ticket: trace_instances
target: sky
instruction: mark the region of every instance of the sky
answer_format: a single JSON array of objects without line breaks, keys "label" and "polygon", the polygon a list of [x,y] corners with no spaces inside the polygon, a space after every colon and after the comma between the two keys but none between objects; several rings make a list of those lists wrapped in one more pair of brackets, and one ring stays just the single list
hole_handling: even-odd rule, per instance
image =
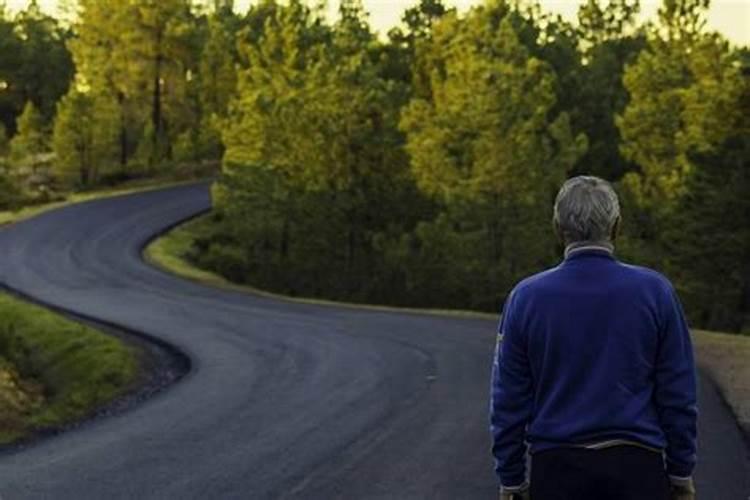
[{"label": "sky", "polygon": [[[722,33],[733,43],[741,45],[750,45],[750,0],[712,0],[708,18],[709,27]],[[399,23],[400,18],[404,10],[418,1],[416,0],[363,0],[365,6],[369,13],[372,26],[381,33],[386,33],[389,28]],[[545,10],[558,13],[571,21],[575,20],[577,10],[580,0],[541,0],[541,4]],[[654,16],[658,7],[661,2],[657,0],[642,0],[642,17],[647,18]],[[446,0],[446,4],[458,7],[459,10],[464,10],[479,2],[475,0]],[[58,0],[37,0],[46,12],[54,15],[56,11]],[[27,4],[29,0],[5,0],[6,4],[13,10],[21,9]],[[244,11],[252,0],[235,0],[235,5],[238,10]],[[329,6],[333,12],[339,3],[335,0],[329,0]]]}]

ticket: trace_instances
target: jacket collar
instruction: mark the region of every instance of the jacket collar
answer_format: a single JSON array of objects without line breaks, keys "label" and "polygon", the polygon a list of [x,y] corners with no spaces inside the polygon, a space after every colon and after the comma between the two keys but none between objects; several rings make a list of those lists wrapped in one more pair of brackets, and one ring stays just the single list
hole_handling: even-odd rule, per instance
[{"label": "jacket collar", "polygon": [[608,241],[580,241],[578,242],[570,243],[565,247],[564,256],[565,260],[573,259],[588,254],[600,255],[614,259],[613,255],[614,249],[614,245]]}]

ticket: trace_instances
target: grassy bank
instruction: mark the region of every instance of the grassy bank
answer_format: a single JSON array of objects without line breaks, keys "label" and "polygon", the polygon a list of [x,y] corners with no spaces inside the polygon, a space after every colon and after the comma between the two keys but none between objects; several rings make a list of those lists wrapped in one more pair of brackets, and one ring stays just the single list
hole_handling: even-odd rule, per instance
[{"label": "grassy bank", "polygon": [[[745,336],[695,330],[693,334],[696,357],[698,365],[705,370],[717,384],[725,399],[732,408],[743,429],[750,435],[750,353],[750,336]],[[312,303],[342,305],[341,303],[316,299],[292,298],[233,283],[213,272],[198,268],[191,261],[189,257],[194,240],[208,233],[209,216],[202,216],[179,226],[153,242],[146,249],[146,258],[156,265],[183,277],[209,285],[252,293],[270,297]],[[404,311],[490,319],[497,319],[497,316],[480,312],[420,309],[406,309],[391,307],[354,304],[343,304],[352,307],[364,307],[381,310]]]},{"label": "grassy bank", "polygon": [[115,338],[58,315],[38,306],[30,304],[0,292],[0,444],[6,444],[45,429],[56,428],[85,417],[101,406],[132,388],[138,381],[138,353],[135,348]]}]

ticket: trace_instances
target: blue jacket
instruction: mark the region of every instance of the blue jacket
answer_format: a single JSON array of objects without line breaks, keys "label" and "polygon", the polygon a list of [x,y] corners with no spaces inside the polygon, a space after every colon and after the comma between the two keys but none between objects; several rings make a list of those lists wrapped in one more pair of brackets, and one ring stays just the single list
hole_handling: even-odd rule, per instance
[{"label": "blue jacket", "polygon": [[691,476],[696,460],[696,380],[692,346],[684,314],[674,288],[664,276],[654,270],[620,262],[607,249],[594,247],[573,251],[557,266],[522,280],[512,289],[503,306],[493,367],[490,416],[496,471],[503,487],[513,487],[525,482],[525,454],[555,447],[590,444],[612,440],[627,440],[665,451],[668,475],[682,477]]}]

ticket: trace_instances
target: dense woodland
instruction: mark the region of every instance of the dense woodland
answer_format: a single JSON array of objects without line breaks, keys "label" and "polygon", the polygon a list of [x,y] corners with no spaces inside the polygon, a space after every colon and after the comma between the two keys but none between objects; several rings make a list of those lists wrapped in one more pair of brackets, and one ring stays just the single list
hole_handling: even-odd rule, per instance
[{"label": "dense woodland", "polygon": [[343,0],[336,20],[327,20],[323,4],[263,0],[239,14],[230,1],[152,0],[81,0],[68,3],[70,19],[60,21],[42,13],[34,3],[14,16],[0,6],[0,205],[7,207],[183,165],[221,160],[221,170],[213,187],[215,212],[203,222],[189,258],[234,280],[281,292],[369,302],[497,311],[510,288],[523,277],[559,263],[561,246],[552,233],[551,210],[556,191],[567,176],[586,173],[613,180],[622,199],[624,220],[616,251],[620,259],[656,268],[674,281],[693,326],[728,331],[750,331],[750,53],[704,26],[708,0],[665,0],[654,22],[638,22],[639,0],[584,1],[575,26],[528,1],[488,0],[461,14],[437,0],[423,0],[404,12],[402,25],[378,37],[358,0]]}]

